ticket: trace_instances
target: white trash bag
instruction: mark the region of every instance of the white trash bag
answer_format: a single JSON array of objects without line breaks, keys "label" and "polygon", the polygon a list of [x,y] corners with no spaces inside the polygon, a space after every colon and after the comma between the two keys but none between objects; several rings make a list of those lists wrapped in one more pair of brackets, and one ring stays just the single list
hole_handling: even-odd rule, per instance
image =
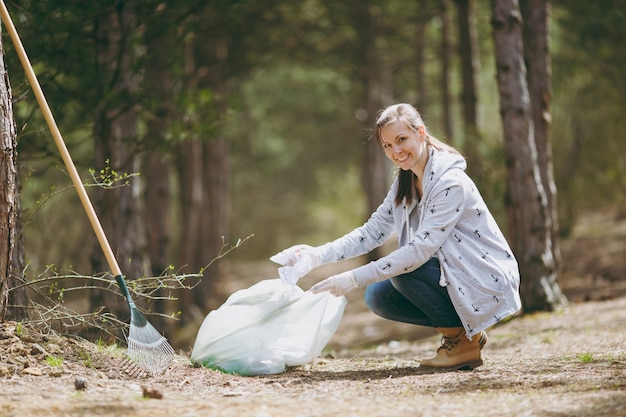
[{"label": "white trash bag", "polygon": [[304,291],[297,286],[286,285],[279,279],[263,280],[248,288],[233,293],[222,306],[208,314],[198,332],[191,356],[192,364],[240,375],[264,375],[284,372],[287,367],[307,364],[317,357],[336,331],[341,320],[347,302],[345,297],[336,297],[327,292],[319,294]]}]

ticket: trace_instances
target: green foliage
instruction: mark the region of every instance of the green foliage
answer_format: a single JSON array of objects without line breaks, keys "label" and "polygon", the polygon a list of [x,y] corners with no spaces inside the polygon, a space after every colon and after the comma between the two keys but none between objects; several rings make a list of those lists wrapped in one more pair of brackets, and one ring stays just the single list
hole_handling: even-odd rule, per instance
[{"label": "green foliage", "polygon": [[63,362],[63,358],[50,355],[46,356],[45,360],[48,365],[52,367],[59,367],[61,366]]},{"label": "green foliage", "polygon": [[98,186],[104,188],[111,188],[131,185],[130,184],[130,179],[139,175],[139,173],[121,173],[112,168],[110,164],[110,160],[107,158],[104,162],[104,168],[101,168],[97,174],[96,173],[95,169],[90,169],[89,171],[94,182],[94,186]]}]

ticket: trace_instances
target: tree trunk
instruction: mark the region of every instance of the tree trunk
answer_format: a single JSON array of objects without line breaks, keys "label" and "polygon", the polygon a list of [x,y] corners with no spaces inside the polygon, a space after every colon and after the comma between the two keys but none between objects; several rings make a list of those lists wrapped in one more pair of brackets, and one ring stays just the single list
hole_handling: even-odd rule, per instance
[{"label": "tree trunk", "polygon": [[[5,319],[19,321],[28,318],[28,296],[26,287],[21,285],[25,283],[24,271],[26,264],[24,246],[20,196],[21,188],[17,166],[12,166],[15,172],[13,185],[9,184],[9,179],[7,183],[9,187],[14,187],[15,191],[12,202],[14,206],[11,210],[9,216],[15,216],[11,271],[8,281],[8,302]],[[0,86],[0,106],[3,110],[0,132],[6,139],[7,143],[3,143],[2,148],[7,150],[2,157],[9,165],[13,159],[13,164],[17,164],[17,139],[12,104],[12,94],[8,74],[4,66],[4,60],[0,58],[0,77],[3,81]],[[0,56],[4,56],[2,44],[0,39]],[[5,167],[5,162],[1,162],[0,166]],[[12,201],[2,197],[2,201]],[[0,176],[9,175],[8,171]],[[14,153],[13,157],[9,157],[9,153]],[[0,321],[3,317],[0,312]],[[9,140],[12,145],[8,147]],[[0,311],[2,307],[0,301]],[[1,221],[4,225],[5,220]]]},{"label": "tree trunk", "polygon": [[169,179],[170,165],[160,153],[149,151],[145,159],[144,175],[147,186],[145,192],[145,199],[146,203],[145,216],[146,232],[152,276],[160,276],[169,266],[171,236],[170,231],[171,226],[169,221],[171,193]]},{"label": "tree trunk", "polygon": [[[176,153],[180,195],[181,219],[178,253],[179,268],[186,273],[197,273],[203,265],[199,265],[197,261],[198,248],[202,243],[202,225],[204,193],[203,177],[203,146],[198,125],[200,121],[197,118],[204,114],[201,103],[197,103],[197,108],[187,116],[187,122],[191,130],[195,132],[193,137],[179,144]],[[198,41],[193,34],[186,37],[185,48],[185,80],[184,91],[191,97],[198,97],[195,93],[199,90],[200,72],[205,72],[198,69],[197,55]],[[179,300],[179,309],[181,313],[181,325],[190,324],[204,313],[195,303],[196,298],[194,294],[200,290],[196,287],[193,293],[186,290],[180,291]]]},{"label": "tree trunk", "polygon": [[[376,41],[378,30],[378,22],[376,17],[372,15],[369,1],[356,1],[352,3],[353,17],[353,22],[358,38],[358,57],[355,64],[357,76],[363,87],[363,103],[365,103],[365,110],[359,119],[362,123],[365,134],[359,138],[364,145],[364,150],[361,168],[362,187],[367,200],[367,212],[371,213],[375,211],[384,198],[388,190],[390,177],[386,158],[377,140],[369,140],[369,135],[378,113],[384,105],[392,104],[384,101],[383,97],[392,97],[392,92],[383,90],[388,86],[381,82],[380,72],[382,65],[376,45]],[[370,260],[379,258],[381,253],[378,249],[368,255]]]},{"label": "tree trunk", "polygon": [[538,160],[543,186],[546,192],[548,207],[552,223],[552,252],[555,260],[557,272],[560,276],[561,260],[557,203],[557,192],[554,178],[552,149],[550,137],[551,117],[551,100],[552,96],[551,81],[551,65],[549,39],[550,4],[549,0],[524,0],[520,3],[524,24],[524,52],[528,75],[527,75]]},{"label": "tree trunk", "polygon": [[[96,166],[106,171],[122,175],[140,172],[140,157],[135,147],[138,142],[137,133],[138,114],[133,98],[137,81],[132,67],[133,45],[129,38],[134,22],[133,12],[127,7],[123,7],[112,12],[99,23],[101,44],[98,49],[97,56],[106,78],[101,80],[112,97],[98,112],[94,126],[94,150]],[[145,275],[148,262],[141,213],[140,184],[137,178],[131,178],[127,185],[121,186],[108,190],[97,190],[95,204],[99,209],[99,216],[122,271],[127,278],[132,279]],[[93,309],[101,303],[122,318],[128,316],[128,308],[123,297],[115,297],[110,293],[95,294]],[[104,264],[100,247],[94,250],[94,268],[96,272],[104,270]],[[127,107],[121,108],[118,103],[122,103]]]},{"label": "tree trunk", "polygon": [[12,272],[9,282],[9,289],[8,306],[6,316],[8,320],[20,321],[28,318],[28,307],[29,301],[27,291],[27,287],[22,285],[26,282],[24,274],[26,263],[23,234],[23,228],[21,212],[21,202],[19,197],[21,189],[19,174],[15,178],[17,192],[15,198],[16,219],[14,245],[12,259],[13,259]]},{"label": "tree trunk", "polygon": [[448,143],[453,143],[453,120],[451,106],[451,99],[449,75],[450,73],[450,48],[449,39],[450,21],[449,14],[450,4],[449,0],[443,0],[440,5],[440,16],[442,24],[441,29],[441,49],[440,53],[441,59],[441,77],[442,105],[443,109],[442,113],[445,138]]},{"label": "tree trunk", "polygon": [[551,224],[548,210],[546,194],[542,185],[534,137],[534,132],[526,78],[526,70],[523,59],[522,19],[517,0],[492,0],[493,12],[492,20],[498,83],[505,147],[507,170],[507,199],[506,204],[509,235],[512,249],[519,262],[521,277],[521,295],[525,313],[540,310],[552,310],[566,301],[558,285],[555,264],[552,254]]},{"label": "tree trunk", "polygon": [[14,255],[18,209],[17,168],[17,138],[11,98],[11,91],[9,79],[4,60],[4,49],[0,38],[0,136],[1,140],[0,155],[0,291],[0,322],[3,321],[7,312],[9,288],[14,272]]},{"label": "tree trunk", "polygon": [[[148,116],[146,120],[146,155],[144,159],[143,177],[145,181],[145,199],[144,216],[148,255],[152,276],[158,276],[164,273],[169,266],[171,238],[170,208],[171,204],[170,169],[171,160],[164,156],[164,152],[166,140],[165,136],[169,125],[172,97],[170,70],[170,58],[166,51],[172,51],[172,36],[159,25],[148,24],[146,36],[149,54],[145,65],[144,86],[149,99]],[[166,301],[157,298],[152,307],[156,313],[168,315]],[[153,324],[158,328],[163,328],[166,324],[160,315],[153,318]],[[161,297],[167,289],[159,289],[156,295]]]},{"label": "tree trunk", "polygon": [[[145,205],[144,216],[148,253],[152,276],[159,276],[166,272],[169,265],[171,240],[170,231],[171,226],[169,220],[170,214],[171,194],[169,178],[170,169],[169,164],[158,151],[148,151],[144,161],[144,176],[146,185],[145,194]],[[152,310],[157,313],[167,315],[167,301],[157,298],[153,303]],[[161,316],[157,316],[152,320],[156,328],[163,328],[165,324]],[[155,295],[160,296],[166,295],[167,289],[159,289]],[[148,136],[151,129],[148,122]]]},{"label": "tree trunk", "polygon": [[[179,242],[179,268],[181,272],[190,273],[198,272],[199,268],[196,262],[197,247],[201,244],[201,226],[203,194],[203,186],[202,143],[198,138],[182,142],[177,152],[177,167],[179,178],[179,186],[181,202],[181,226]],[[179,298],[179,309],[181,313],[181,324],[186,324],[193,319],[197,311],[194,305],[193,292],[186,290],[181,290]]]},{"label": "tree trunk", "polygon": [[455,0],[457,8],[458,36],[458,47],[461,64],[462,77],[462,107],[463,121],[466,132],[477,131],[478,123],[478,87],[477,76],[480,70],[480,64],[478,50],[478,38],[474,13],[474,0]]},{"label": "tree trunk", "polygon": [[[198,243],[195,248],[194,257],[198,269],[202,268],[218,255],[222,245],[222,237],[228,238],[230,221],[230,174],[228,141],[218,128],[203,138],[201,153],[203,168],[199,178],[202,184],[202,215],[200,219],[200,234]],[[203,32],[198,34],[194,50],[194,58],[197,82],[200,89],[212,92],[212,99],[210,103],[205,103],[205,112],[220,120],[228,111],[227,89],[229,70],[229,46],[228,39],[224,34]],[[203,278],[198,289],[194,293],[194,304],[205,311],[217,307],[219,300],[216,296],[220,287],[219,263],[214,263],[210,268],[203,270]],[[220,11],[214,9],[210,12],[214,18],[219,17]]]},{"label": "tree trunk", "polygon": [[421,19],[416,24],[416,28],[415,59],[416,82],[417,98],[414,104],[417,109],[420,113],[424,110],[423,108],[428,102],[426,83],[425,62],[425,53],[427,20]]},{"label": "tree trunk", "polygon": [[480,163],[479,150],[481,139],[479,129],[478,81],[477,76],[480,70],[480,64],[478,50],[478,38],[474,13],[474,0],[455,0],[457,9],[458,35],[461,76],[462,82],[462,110],[464,131],[463,136],[463,149],[468,161],[468,171],[477,183],[481,183],[484,174],[480,167],[484,165]]},{"label": "tree trunk", "polygon": [[427,109],[431,102],[429,91],[427,73],[427,66],[428,62],[426,48],[428,41],[428,27],[438,12],[439,14],[439,7],[435,2],[419,2],[417,9],[417,14],[414,19],[416,28],[415,62],[417,98],[415,102],[415,106],[420,113],[424,113]]},{"label": "tree trunk", "polygon": [[[222,246],[222,237],[228,238],[230,231],[230,174],[228,142],[224,137],[221,137],[204,142],[204,169],[204,196],[201,243],[198,247],[197,259],[205,265],[212,259],[217,256]],[[220,284],[219,264],[215,263],[203,273],[202,290],[196,292],[196,303],[206,309],[216,308],[217,299],[216,294]]]}]

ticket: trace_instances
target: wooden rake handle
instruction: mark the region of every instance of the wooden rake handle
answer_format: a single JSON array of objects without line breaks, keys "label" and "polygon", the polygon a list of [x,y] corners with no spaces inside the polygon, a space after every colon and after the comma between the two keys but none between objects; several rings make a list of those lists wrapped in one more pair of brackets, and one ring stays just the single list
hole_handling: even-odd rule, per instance
[{"label": "wooden rake handle", "polygon": [[73,183],[106,258],[109,266],[114,276],[122,276],[121,271],[91,202],[74,164],[59,130],[53,116],[33,69],[3,0],[0,0],[0,13],[24,69],[30,85],[33,90],[38,103],[43,113],[45,119]]}]

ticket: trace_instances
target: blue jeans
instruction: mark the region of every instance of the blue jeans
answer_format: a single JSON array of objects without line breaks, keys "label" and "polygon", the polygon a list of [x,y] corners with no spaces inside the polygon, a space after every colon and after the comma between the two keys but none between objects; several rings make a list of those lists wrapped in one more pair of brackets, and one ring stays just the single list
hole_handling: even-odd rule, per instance
[{"label": "blue jeans", "polygon": [[423,265],[414,271],[383,281],[371,284],[365,289],[365,302],[370,310],[381,317],[396,321],[431,327],[461,327],[462,325],[448,294],[446,287],[440,287],[439,282],[441,273],[438,258],[432,258]]}]

